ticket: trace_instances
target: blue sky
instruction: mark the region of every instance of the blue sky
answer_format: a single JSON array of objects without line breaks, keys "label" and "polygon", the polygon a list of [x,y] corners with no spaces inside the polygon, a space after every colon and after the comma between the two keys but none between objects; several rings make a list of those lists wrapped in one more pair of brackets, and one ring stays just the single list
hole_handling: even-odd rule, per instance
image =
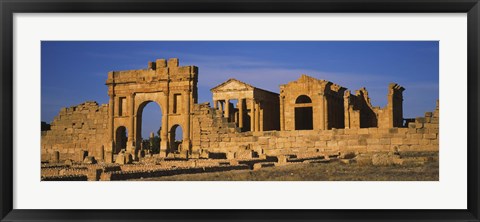
[{"label": "blue sky", "polygon": [[[199,102],[211,102],[211,88],[230,78],[235,78],[255,86],[278,93],[280,84],[284,84],[297,79],[303,73],[317,78],[331,81],[349,89],[353,92],[361,87],[367,87],[373,106],[385,107],[387,100],[387,87],[390,82],[395,82],[405,87],[404,96],[404,118],[423,116],[424,112],[432,111],[439,96],[439,46],[438,41],[259,41],[87,41],[43,41],[41,53],[41,121],[51,122],[62,107],[74,106],[91,99],[101,104],[109,103],[105,82],[109,71],[119,70],[146,69],[148,61],[154,61],[158,58],[179,58],[181,66],[194,65],[199,67],[199,80],[198,84]],[[151,102],[144,110],[144,128],[143,137],[147,136],[149,132],[156,131],[160,125],[160,108]]]}]

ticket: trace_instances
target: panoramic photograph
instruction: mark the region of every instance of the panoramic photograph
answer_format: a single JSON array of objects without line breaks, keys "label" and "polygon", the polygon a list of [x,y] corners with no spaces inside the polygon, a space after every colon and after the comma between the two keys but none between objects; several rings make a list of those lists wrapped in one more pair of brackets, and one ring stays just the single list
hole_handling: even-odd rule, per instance
[{"label": "panoramic photograph", "polygon": [[439,181],[439,41],[41,41],[41,181]]}]

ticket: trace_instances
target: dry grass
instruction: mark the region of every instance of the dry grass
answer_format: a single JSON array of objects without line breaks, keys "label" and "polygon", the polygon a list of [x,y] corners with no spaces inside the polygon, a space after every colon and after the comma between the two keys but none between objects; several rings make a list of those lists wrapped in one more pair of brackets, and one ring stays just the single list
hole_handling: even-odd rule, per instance
[{"label": "dry grass", "polygon": [[422,165],[402,165],[382,166],[350,164],[346,164],[336,161],[328,163],[301,163],[275,167],[263,168],[259,170],[242,170],[222,172],[180,175],[152,178],[140,179],[147,181],[439,181],[439,165],[438,161],[429,161]]}]

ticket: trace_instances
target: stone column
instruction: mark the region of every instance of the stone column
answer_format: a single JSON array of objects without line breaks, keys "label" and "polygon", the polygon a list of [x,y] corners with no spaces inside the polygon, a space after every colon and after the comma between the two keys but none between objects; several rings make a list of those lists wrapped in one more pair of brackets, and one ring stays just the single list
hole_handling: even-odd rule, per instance
[{"label": "stone column", "polygon": [[190,90],[188,90],[184,92],[185,106],[185,128],[183,134],[183,136],[182,149],[187,150],[191,150],[189,149],[190,147],[190,100],[191,102],[190,96],[191,98]]},{"label": "stone column", "polygon": [[243,129],[243,121],[244,109],[243,98],[239,99],[239,106],[238,104],[239,108],[239,128]]},{"label": "stone column", "polygon": [[280,130],[283,131],[285,130],[284,113],[284,99],[281,95],[280,98]]},{"label": "stone column", "polygon": [[230,109],[229,103],[230,105],[229,99],[226,99],[225,102],[225,108],[224,117],[227,118],[227,121],[230,122],[230,117],[229,119],[230,115],[230,111],[229,113],[230,110],[229,107]]},{"label": "stone column", "polygon": [[260,110],[259,114],[260,116],[259,120],[260,119],[259,123],[260,123],[259,129],[261,130],[259,131],[264,131],[264,124],[265,126],[264,117],[264,110],[261,106],[260,104],[259,108],[260,106]]},{"label": "stone column", "polygon": [[166,92],[164,92],[163,101],[163,105],[166,107],[162,107],[162,113],[163,111],[162,117],[162,121],[161,138],[160,153],[160,157],[166,157],[168,145],[168,123],[169,107],[168,100],[169,94]]},{"label": "stone column", "polygon": [[328,114],[329,116],[328,110],[329,112],[328,107],[328,102],[327,95],[325,95],[323,96],[324,104],[324,124],[323,129],[327,130],[328,128],[329,123],[328,120]]},{"label": "stone column", "polygon": [[216,101],[219,102],[219,110],[223,112],[224,108],[223,110],[223,105],[222,101]]},{"label": "stone column", "polygon": [[134,104],[135,95],[133,92],[130,96],[130,104],[129,102],[130,114],[129,125],[128,140],[127,151],[129,151],[132,153],[133,153],[135,148],[134,145],[134,136],[135,132],[134,127],[134,121],[135,117],[134,110],[135,109]]},{"label": "stone column", "polygon": [[235,123],[237,127],[238,125],[238,114],[239,114],[236,110],[233,114],[233,120]]},{"label": "stone column", "polygon": [[259,102],[256,102],[255,105],[255,131],[260,131],[260,109]]},{"label": "stone column", "polygon": [[252,132],[255,131],[255,103],[254,99],[251,99],[250,119],[251,121],[250,127]]},{"label": "stone column", "polygon": [[217,100],[213,100],[213,108],[216,109],[217,109],[217,105],[218,101]]},{"label": "stone column", "polygon": [[350,127],[351,122],[350,121],[349,101],[350,99],[350,91],[346,90],[344,96],[344,128],[349,129]]},{"label": "stone column", "polygon": [[109,115],[109,140],[113,145],[114,137],[114,96],[112,95],[110,95],[109,104],[108,117]]}]

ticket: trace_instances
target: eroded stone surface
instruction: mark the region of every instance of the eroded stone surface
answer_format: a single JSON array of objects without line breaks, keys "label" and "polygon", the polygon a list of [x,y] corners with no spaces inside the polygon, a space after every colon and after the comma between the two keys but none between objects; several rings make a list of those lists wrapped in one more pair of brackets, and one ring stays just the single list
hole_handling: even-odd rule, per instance
[{"label": "eroded stone surface", "polygon": [[[191,162],[185,165],[171,160],[196,160],[210,162],[215,166],[219,166],[216,159],[228,159],[227,165],[244,167],[244,163],[255,169],[271,165],[261,163],[275,158],[279,165],[301,160],[309,162],[334,158],[353,159],[359,164],[387,162],[399,165],[406,161],[397,159],[382,162],[380,156],[366,158],[363,154],[382,153],[398,153],[412,151],[438,151],[439,131],[439,113],[438,102],[435,110],[415,119],[404,119],[402,103],[404,87],[393,83],[388,86],[387,105],[383,108],[372,106],[366,89],[362,88],[353,94],[346,88],[325,80],[320,80],[303,74],[297,80],[280,86],[280,94],[264,90],[234,79],[230,79],[211,89],[214,103],[212,108],[209,103],[197,103],[198,68],[194,66],[179,66],[178,59],[160,59],[155,62],[149,62],[146,69],[109,72],[106,83],[110,99],[109,104],[100,105],[90,101],[68,108],[62,108],[51,124],[43,124],[41,141],[42,161],[71,168],[85,161],[96,160],[100,162],[91,166],[115,163],[124,166],[140,164],[143,169],[155,169],[160,166],[170,169],[179,167],[196,168],[209,165],[202,162]],[[153,153],[143,149],[141,130],[143,106],[153,101],[161,107],[162,117],[159,153]],[[88,178],[112,179],[111,175],[90,171]],[[85,172],[78,169],[67,174],[69,179],[80,179]],[[175,142],[175,130],[179,125],[183,131],[183,140]],[[60,175],[56,170],[45,170],[46,175]]]}]

